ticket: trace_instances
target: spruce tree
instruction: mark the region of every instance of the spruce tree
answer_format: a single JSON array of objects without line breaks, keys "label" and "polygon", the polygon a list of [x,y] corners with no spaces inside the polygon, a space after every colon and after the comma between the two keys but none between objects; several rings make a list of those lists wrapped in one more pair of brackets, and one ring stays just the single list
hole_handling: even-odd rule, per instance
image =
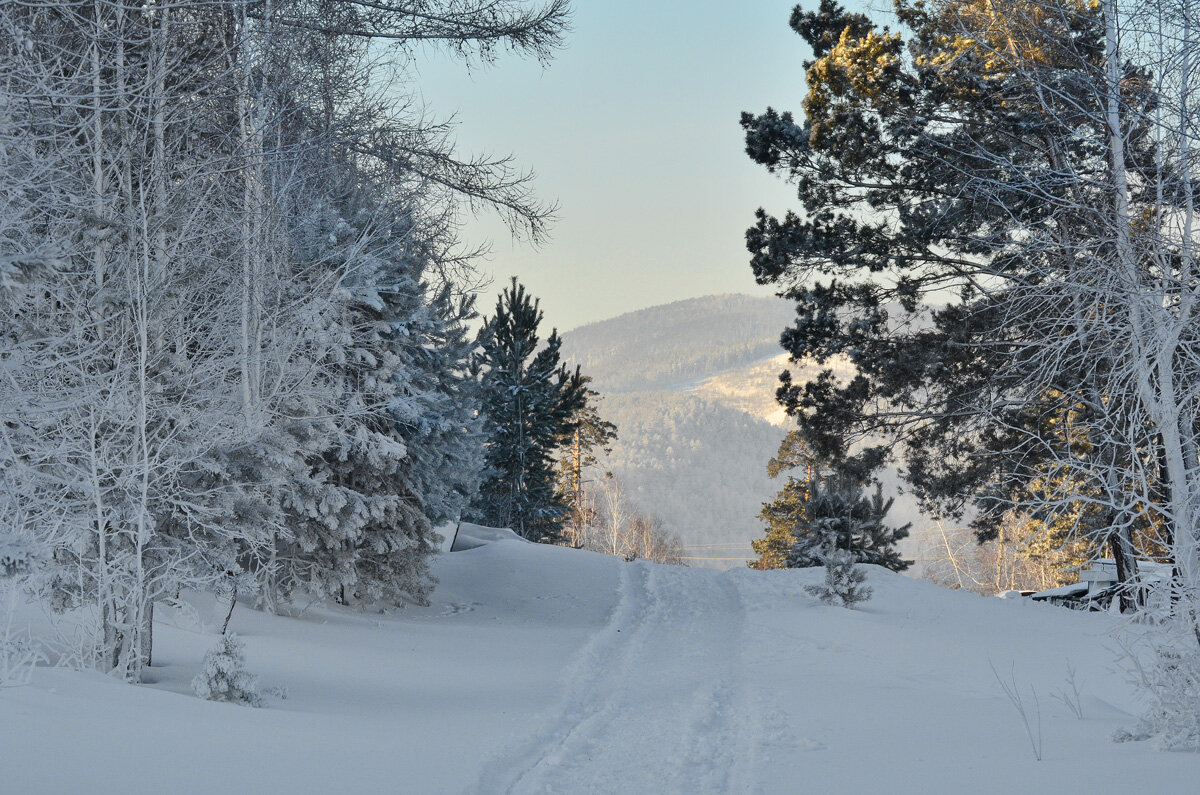
[{"label": "spruce tree", "polygon": [[868,600],[872,593],[871,587],[865,585],[866,573],[858,567],[854,553],[843,550],[831,550],[824,554],[825,578],[823,584],[806,586],[806,592],[818,598],[826,604],[851,608],[857,603]]},{"label": "spruce tree", "polygon": [[538,300],[532,298],[515,277],[498,299],[494,315],[486,319],[478,337],[479,350],[476,366],[480,374],[481,402],[487,439],[483,480],[470,516],[481,524],[510,528],[526,539],[553,542],[560,537],[562,521],[567,511],[567,502],[555,485],[554,454],[558,444],[570,427],[574,416],[584,407],[586,397],[583,377],[577,367],[573,372],[560,362],[561,340],[554,329],[543,344],[537,330],[543,319]]},{"label": "spruce tree", "polygon": [[298,588],[342,601],[422,599],[432,586],[427,573],[427,558],[433,552],[432,530],[415,489],[406,441],[391,412],[400,387],[418,373],[397,339],[423,299],[417,278],[426,265],[415,245],[398,245],[392,241],[418,239],[421,231],[404,205],[390,205],[365,189],[366,177],[347,167],[348,187],[333,200],[321,200],[305,220],[303,256],[340,272],[345,305],[325,326],[326,357],[341,399],[324,446],[308,459],[309,475],[289,499],[291,537],[281,546],[279,558],[281,585],[285,592]]},{"label": "spruce tree", "polygon": [[479,411],[479,383],[470,371],[471,356],[475,348],[474,336],[468,333],[467,323],[476,318],[473,296],[456,296],[448,285],[437,287],[425,285],[416,297],[420,299],[405,323],[398,325],[392,342],[410,364],[392,403],[392,414],[405,440],[414,486],[428,519],[435,526],[458,521],[477,492],[483,461],[483,429]]},{"label": "spruce tree", "polygon": [[231,703],[260,708],[265,703],[259,689],[258,678],[246,670],[246,664],[244,644],[236,634],[230,633],[222,636],[220,643],[205,654],[202,671],[192,679],[192,687],[197,696],[206,700]]}]

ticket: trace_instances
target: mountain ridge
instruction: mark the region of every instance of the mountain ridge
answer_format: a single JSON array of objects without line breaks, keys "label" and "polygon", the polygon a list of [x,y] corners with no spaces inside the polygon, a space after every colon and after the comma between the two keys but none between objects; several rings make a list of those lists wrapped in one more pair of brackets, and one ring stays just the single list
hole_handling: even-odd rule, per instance
[{"label": "mountain ridge", "polygon": [[654,390],[677,390],[694,382],[780,354],[779,336],[794,315],[790,303],[782,299],[735,294],[722,294],[688,299],[625,313],[616,317],[584,325],[563,333],[563,359],[579,365],[593,380],[593,388],[608,394]]}]

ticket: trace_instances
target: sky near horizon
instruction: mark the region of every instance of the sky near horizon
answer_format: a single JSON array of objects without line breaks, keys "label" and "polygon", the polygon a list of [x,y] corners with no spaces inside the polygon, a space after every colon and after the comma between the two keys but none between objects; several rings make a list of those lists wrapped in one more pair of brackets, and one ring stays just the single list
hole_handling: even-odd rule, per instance
[{"label": "sky near horizon", "polygon": [[498,290],[514,274],[540,299],[548,323],[564,330],[645,307],[707,294],[737,292],[766,296],[772,291],[754,284],[743,235],[759,205],[775,213],[795,205],[793,189],[747,158],[738,119],[741,111],[761,112],[768,106],[800,112],[807,47],[786,23],[796,0],[574,0],[572,28],[564,47],[548,65],[504,55],[491,67],[469,69],[445,55],[420,53],[416,62],[416,89],[435,115],[457,115],[459,154],[512,154],[520,168],[535,170],[538,198],[560,205],[547,241],[539,247],[512,238],[500,220],[487,214],[467,221],[462,232],[469,245],[490,241],[492,251],[479,268],[495,280],[480,296],[480,308],[490,313]]}]

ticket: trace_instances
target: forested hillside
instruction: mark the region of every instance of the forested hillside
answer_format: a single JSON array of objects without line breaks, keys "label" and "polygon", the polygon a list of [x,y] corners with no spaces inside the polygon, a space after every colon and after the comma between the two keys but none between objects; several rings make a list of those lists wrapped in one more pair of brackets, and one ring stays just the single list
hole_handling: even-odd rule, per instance
[{"label": "forested hillside", "polygon": [[[775,452],[784,433],[782,429],[742,411],[688,394],[667,392],[643,392],[608,396],[600,405],[601,414],[619,427],[619,437],[610,455],[600,460],[599,471],[611,471],[623,482],[628,494],[642,511],[659,517],[669,530],[680,534],[691,556],[749,558],[751,540],[762,534],[757,512],[778,487],[766,474],[765,463]],[[721,567],[739,564],[735,561],[713,561]]]},{"label": "forested hillside", "polygon": [[[611,470],[641,512],[659,518],[668,531],[680,534],[692,565],[735,566],[752,557],[750,542],[764,533],[758,512],[782,485],[767,476],[766,464],[775,454],[790,422],[774,398],[780,372],[790,367],[777,339],[792,313],[783,299],[723,294],[644,309],[570,331],[564,335],[563,354],[595,378],[591,385],[601,393],[600,414],[620,430],[611,454],[600,458],[592,478]],[[900,524],[919,519],[913,500],[900,497],[891,517]],[[818,366],[790,366],[795,381],[803,382],[817,375]],[[880,473],[889,493],[896,493],[898,478],[890,467]],[[836,357],[827,364],[840,376],[849,375],[848,363]]]},{"label": "forested hillside", "polygon": [[572,330],[564,336],[563,356],[578,363],[593,379],[593,386],[605,394],[663,389],[674,390],[690,382],[780,354],[779,337],[793,314],[789,304],[781,299],[740,295],[719,295],[686,300],[634,312]]},{"label": "forested hillside", "polygon": [[736,566],[751,556],[750,541],[762,533],[757,513],[778,487],[766,475],[766,464],[785,435],[773,396],[779,371],[787,364],[780,356],[779,335],[792,311],[782,299],[721,294],[644,309],[566,332],[562,349],[567,359],[581,365],[603,396],[598,411],[620,430],[611,454],[602,456],[591,476],[596,479],[611,470],[640,512],[660,519],[667,530],[679,534],[694,565],[708,558],[718,567]]}]

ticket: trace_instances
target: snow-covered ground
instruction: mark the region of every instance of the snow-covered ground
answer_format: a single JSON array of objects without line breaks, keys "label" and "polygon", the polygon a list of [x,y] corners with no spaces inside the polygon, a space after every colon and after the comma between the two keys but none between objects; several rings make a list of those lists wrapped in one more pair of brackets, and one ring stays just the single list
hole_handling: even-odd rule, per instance
[{"label": "snow-covered ground", "polygon": [[[1200,755],[1161,753],[1148,743],[1112,744],[1112,731],[1132,724],[1139,705],[1115,658],[1117,619],[1015,600],[983,599],[872,568],[873,600],[853,611],[821,605],[803,591],[821,572],[723,572],[665,567],[512,540],[441,556],[433,605],[384,615],[315,607],[286,618],[237,609],[232,626],[246,642],[249,666],[268,685],[286,686],[290,697],[260,709],[204,702],[189,693],[204,652],[217,643],[218,605],[200,605],[201,620],[160,610],[150,685],[133,688],[99,675],[41,668],[28,686],[0,691],[0,792],[623,792],[1129,792],[1189,792],[1200,778]],[[997,682],[991,666],[1018,684],[1038,734],[1033,692],[1040,707],[1041,762],[1036,760],[1021,720]],[[1082,693],[1082,721],[1054,696],[1067,685],[1068,664]]]}]

